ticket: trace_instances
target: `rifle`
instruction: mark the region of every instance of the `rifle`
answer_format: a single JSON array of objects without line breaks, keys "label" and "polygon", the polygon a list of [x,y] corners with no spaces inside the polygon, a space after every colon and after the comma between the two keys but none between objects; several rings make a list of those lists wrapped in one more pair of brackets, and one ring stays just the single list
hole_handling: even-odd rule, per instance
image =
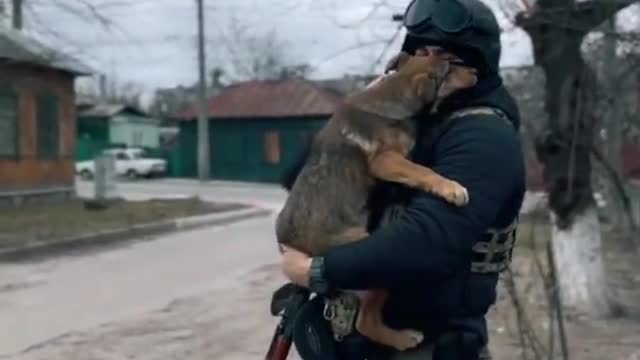
[{"label": "rifle", "polygon": [[273,316],[280,316],[281,318],[274,332],[265,360],[286,360],[290,352],[293,340],[292,336],[293,326],[296,316],[302,307],[309,299],[310,293],[308,289],[289,283],[276,290],[272,296],[271,305],[271,312]]}]

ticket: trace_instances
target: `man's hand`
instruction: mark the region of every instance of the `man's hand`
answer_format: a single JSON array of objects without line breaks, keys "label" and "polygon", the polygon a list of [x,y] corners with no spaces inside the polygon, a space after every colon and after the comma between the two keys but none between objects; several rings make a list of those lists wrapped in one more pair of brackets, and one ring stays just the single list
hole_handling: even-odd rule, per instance
[{"label": "man's hand", "polygon": [[285,246],[281,246],[282,256],[282,272],[294,283],[301,286],[308,287],[309,285],[309,277],[312,258],[306,254],[291,248]]}]

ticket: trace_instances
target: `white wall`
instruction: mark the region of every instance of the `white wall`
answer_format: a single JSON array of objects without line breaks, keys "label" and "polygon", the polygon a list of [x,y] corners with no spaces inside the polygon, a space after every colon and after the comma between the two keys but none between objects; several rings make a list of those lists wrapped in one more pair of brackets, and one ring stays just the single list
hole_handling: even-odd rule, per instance
[{"label": "white wall", "polygon": [[110,126],[110,138],[112,143],[121,143],[125,144],[129,147],[150,147],[155,148],[159,146],[160,140],[160,124],[158,120],[131,115],[120,115],[112,119]]}]

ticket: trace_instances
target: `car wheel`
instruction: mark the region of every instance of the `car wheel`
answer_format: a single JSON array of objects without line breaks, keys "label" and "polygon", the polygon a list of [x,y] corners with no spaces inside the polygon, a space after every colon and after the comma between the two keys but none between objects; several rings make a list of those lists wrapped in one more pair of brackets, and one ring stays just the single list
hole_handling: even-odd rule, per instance
[{"label": "car wheel", "polygon": [[85,169],[81,171],[80,174],[81,179],[88,181],[93,179],[93,175],[91,171],[86,169]]},{"label": "car wheel", "polygon": [[126,177],[132,180],[134,180],[138,178],[138,174],[136,170],[134,169],[127,170]]}]

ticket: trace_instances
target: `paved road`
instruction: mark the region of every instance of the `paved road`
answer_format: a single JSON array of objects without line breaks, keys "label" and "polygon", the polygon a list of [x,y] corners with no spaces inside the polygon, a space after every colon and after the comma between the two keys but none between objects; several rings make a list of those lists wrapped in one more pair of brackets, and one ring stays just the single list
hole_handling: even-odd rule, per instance
[{"label": "paved road", "polygon": [[[271,291],[284,281],[276,265],[277,257],[273,235],[273,216],[222,227],[210,228],[166,236],[151,242],[145,242],[111,250],[52,259],[43,262],[0,266],[0,358],[23,360],[113,360],[132,359],[159,360],[262,359],[274,325],[274,319],[268,315],[268,301]],[[125,197],[141,199],[157,196],[187,196],[198,195],[209,200],[246,202],[276,210],[281,207],[286,193],[274,186],[212,182],[203,184],[191,181],[160,181],[119,184],[119,189]],[[90,184],[78,183],[78,193],[86,196],[92,192]]]},{"label": "paved road", "polygon": [[[274,216],[246,221],[224,227],[209,228],[166,236],[153,241],[99,252],[16,265],[0,264],[0,344],[0,357],[15,359],[76,359],[80,360],[142,358],[147,359],[180,359],[201,357],[175,356],[175,339],[186,337],[196,342],[178,341],[184,350],[198,356],[206,353],[209,359],[249,359],[250,344],[256,344],[255,356],[263,350],[265,339],[253,339],[247,336],[267,337],[274,320],[268,316],[268,295],[282,280],[276,265],[277,255],[273,233]],[[159,195],[199,195],[209,200],[246,201],[277,210],[284,198],[284,192],[274,187],[212,183],[203,185],[186,182],[155,182],[121,185],[120,191],[128,197],[142,198]],[[235,334],[244,329],[246,334],[237,345]],[[79,193],[86,193],[91,187],[79,183]],[[148,342],[155,336],[160,339],[157,347]],[[194,353],[199,344],[205,348]],[[234,318],[233,324],[222,321]],[[263,331],[256,331],[262,325]]]}]

